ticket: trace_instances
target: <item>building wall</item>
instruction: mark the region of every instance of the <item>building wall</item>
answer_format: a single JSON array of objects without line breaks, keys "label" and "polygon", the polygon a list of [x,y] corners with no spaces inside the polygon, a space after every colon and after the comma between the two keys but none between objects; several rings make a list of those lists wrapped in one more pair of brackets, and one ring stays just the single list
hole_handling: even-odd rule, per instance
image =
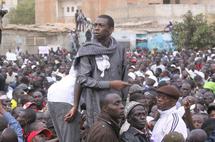
[{"label": "building wall", "polygon": [[55,0],[35,0],[35,14],[36,20],[35,18],[36,24],[55,23],[56,23],[56,9],[57,5],[56,7],[57,1]]},{"label": "building wall", "polygon": [[[116,22],[125,22],[129,20],[129,19],[132,21],[136,20],[137,21],[141,19],[143,20],[147,20],[156,21],[161,24],[165,24],[169,22],[167,21],[174,20],[181,21],[181,16],[190,10],[194,15],[202,13],[206,15],[211,17],[215,16],[215,5],[206,5],[200,4],[196,5],[178,4],[174,5],[147,5],[149,6],[143,5],[131,5],[125,8],[117,9],[112,9],[106,12],[109,14],[114,16]],[[211,18],[210,18],[211,20],[213,19]]]},{"label": "building wall", "polygon": [[4,29],[3,32],[2,44],[0,46],[0,55],[5,54],[10,48],[13,52],[15,50],[18,45],[22,50],[23,52],[27,51],[30,53],[34,54],[38,52],[38,46],[57,45],[61,47],[65,47],[67,43],[66,42],[68,34],[67,32],[44,32],[30,31],[20,30],[8,29]]},{"label": "building wall", "polygon": [[18,2],[18,0],[4,0],[5,4],[3,6],[4,9],[10,10],[11,8],[15,8],[17,6]]},{"label": "building wall", "polygon": [[127,6],[127,1],[125,0],[86,0],[81,4],[81,8],[86,16],[91,18],[92,20],[96,20],[95,19],[98,15],[106,13],[106,12],[108,9],[117,8],[122,8]]},{"label": "building wall", "polygon": [[[136,17],[144,19],[150,19],[169,18],[168,15],[172,19],[177,19],[178,18],[189,10],[193,11],[195,15],[195,13],[203,12],[207,14],[212,18],[214,13],[209,12],[215,7],[215,0],[169,0],[170,4],[174,4],[177,2],[181,3],[176,5],[163,4],[164,0],[36,0],[36,24],[53,23],[59,22],[63,23],[67,23],[74,22],[74,13],[70,15],[65,15],[65,9],[63,12],[63,5],[74,5],[75,8],[81,8],[84,14],[92,20],[94,21],[97,16],[101,14],[110,14],[119,21],[122,19],[131,19]],[[206,10],[209,9],[209,11]]]}]

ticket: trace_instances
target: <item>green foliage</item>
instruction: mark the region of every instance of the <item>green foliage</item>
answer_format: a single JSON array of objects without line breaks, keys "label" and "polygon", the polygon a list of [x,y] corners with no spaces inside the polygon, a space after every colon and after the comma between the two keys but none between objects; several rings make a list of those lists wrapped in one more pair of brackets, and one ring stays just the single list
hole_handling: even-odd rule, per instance
[{"label": "green foliage", "polygon": [[206,48],[210,48],[214,46],[215,46],[215,24],[208,24],[204,16],[201,14],[194,16],[192,14],[189,10],[183,17],[183,21],[174,23],[172,34],[174,43],[176,44],[177,48],[181,49],[182,48],[202,49]]},{"label": "green foliage", "polygon": [[16,8],[15,9],[11,9],[9,13],[8,14],[9,22],[12,24],[34,24],[35,22],[35,0],[20,0]]}]

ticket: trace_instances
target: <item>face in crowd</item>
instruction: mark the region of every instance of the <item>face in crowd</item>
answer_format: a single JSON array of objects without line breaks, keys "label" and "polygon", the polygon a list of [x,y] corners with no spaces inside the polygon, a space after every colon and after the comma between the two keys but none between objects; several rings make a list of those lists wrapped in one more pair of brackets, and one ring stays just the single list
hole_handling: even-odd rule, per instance
[{"label": "face in crowd", "polygon": [[122,100],[120,96],[117,94],[108,94],[105,98],[105,103],[102,108],[102,111],[108,114],[112,119],[117,120],[118,120],[124,117],[124,105],[122,104]]},{"label": "face in crowd", "polygon": [[145,128],[147,122],[146,121],[147,111],[146,107],[145,107],[142,105],[138,105],[134,107],[131,111],[128,116],[128,120],[127,118],[128,121],[131,125],[132,126],[140,130],[143,130],[141,129]]},{"label": "face in crowd", "polygon": [[98,17],[97,19],[96,17],[96,20],[94,24],[93,33],[95,38],[100,41],[100,40],[104,40],[105,39],[111,35],[114,29],[114,25],[113,22],[110,21],[113,21],[107,18]]}]

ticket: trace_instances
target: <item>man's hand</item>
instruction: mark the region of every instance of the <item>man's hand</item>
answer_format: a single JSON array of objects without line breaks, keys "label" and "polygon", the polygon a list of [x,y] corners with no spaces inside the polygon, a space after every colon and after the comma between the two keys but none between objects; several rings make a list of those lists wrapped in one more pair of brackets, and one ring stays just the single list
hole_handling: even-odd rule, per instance
[{"label": "man's hand", "polygon": [[112,80],[114,81],[110,81],[110,85],[112,89],[113,88],[119,90],[124,88],[128,86],[129,86],[131,85],[127,82],[126,82],[119,80]]},{"label": "man's hand", "polygon": [[191,104],[189,99],[190,98],[186,97],[183,102],[183,107],[184,105],[185,110],[190,110],[190,108]]},{"label": "man's hand", "polygon": [[70,111],[64,116],[64,121],[69,122],[71,122],[74,118],[78,110],[77,107],[72,107]]},{"label": "man's hand", "polygon": [[0,101],[0,114],[2,114],[6,111],[5,110],[2,105],[1,100]]}]

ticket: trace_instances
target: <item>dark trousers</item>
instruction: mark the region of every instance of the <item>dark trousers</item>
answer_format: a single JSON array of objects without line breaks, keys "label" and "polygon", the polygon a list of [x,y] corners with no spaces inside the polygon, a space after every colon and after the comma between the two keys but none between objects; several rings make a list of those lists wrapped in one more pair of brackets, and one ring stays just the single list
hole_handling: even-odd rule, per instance
[{"label": "dark trousers", "polygon": [[58,136],[59,142],[80,142],[80,125],[79,123],[80,119],[80,115],[81,114],[77,113],[73,121],[69,123],[64,121],[64,117],[69,111],[72,107],[71,105],[67,103],[57,102],[48,102],[48,107],[53,124],[57,135]]}]

